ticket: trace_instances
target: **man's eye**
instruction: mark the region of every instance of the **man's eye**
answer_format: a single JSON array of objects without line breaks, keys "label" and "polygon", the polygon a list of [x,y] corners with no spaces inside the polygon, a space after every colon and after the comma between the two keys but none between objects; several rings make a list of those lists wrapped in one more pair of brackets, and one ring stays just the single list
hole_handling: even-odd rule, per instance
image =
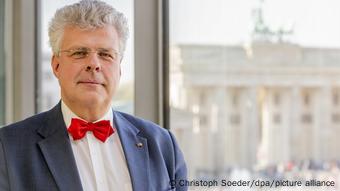
[{"label": "man's eye", "polygon": [[70,56],[74,58],[83,58],[87,56],[88,54],[88,52],[86,51],[74,51]]},{"label": "man's eye", "polygon": [[113,59],[113,57],[110,53],[106,52],[98,52],[98,55],[103,58],[106,59]]}]

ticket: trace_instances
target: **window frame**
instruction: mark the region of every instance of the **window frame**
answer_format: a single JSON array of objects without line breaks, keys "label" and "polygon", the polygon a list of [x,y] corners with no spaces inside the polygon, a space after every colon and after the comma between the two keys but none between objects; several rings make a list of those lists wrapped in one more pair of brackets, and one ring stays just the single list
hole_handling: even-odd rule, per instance
[{"label": "window frame", "polygon": [[143,1],[135,1],[135,9],[134,13],[135,23],[135,84],[135,115],[152,121],[168,129],[170,128],[169,119],[170,112],[169,97],[169,4],[168,0],[145,0]]}]

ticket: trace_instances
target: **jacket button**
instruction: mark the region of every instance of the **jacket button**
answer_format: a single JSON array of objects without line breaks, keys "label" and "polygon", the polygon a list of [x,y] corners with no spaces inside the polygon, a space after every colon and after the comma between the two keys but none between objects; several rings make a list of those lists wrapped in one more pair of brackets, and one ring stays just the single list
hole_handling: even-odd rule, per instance
[{"label": "jacket button", "polygon": [[138,148],[142,148],[143,147],[143,143],[136,143],[136,145]]}]

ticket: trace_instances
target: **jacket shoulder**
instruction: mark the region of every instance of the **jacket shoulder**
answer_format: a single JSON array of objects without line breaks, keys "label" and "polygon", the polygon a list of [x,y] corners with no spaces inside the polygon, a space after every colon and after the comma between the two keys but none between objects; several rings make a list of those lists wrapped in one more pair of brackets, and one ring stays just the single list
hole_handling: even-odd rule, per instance
[{"label": "jacket shoulder", "polygon": [[0,138],[5,137],[3,136],[18,135],[18,133],[26,131],[34,131],[42,125],[46,119],[47,115],[47,112],[42,112],[44,113],[37,114],[20,121],[7,125],[1,128],[0,129]]},{"label": "jacket shoulder", "polygon": [[158,135],[161,136],[167,136],[169,139],[169,130],[162,127],[155,123],[148,120],[143,119],[126,113],[121,112],[117,112],[117,114],[122,116],[127,122],[134,126],[138,129],[145,135],[151,135],[154,137]]}]

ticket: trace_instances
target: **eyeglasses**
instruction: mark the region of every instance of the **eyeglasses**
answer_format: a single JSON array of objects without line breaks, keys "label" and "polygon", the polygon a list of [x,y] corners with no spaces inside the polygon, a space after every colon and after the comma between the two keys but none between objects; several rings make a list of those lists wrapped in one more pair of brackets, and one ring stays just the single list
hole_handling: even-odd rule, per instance
[{"label": "eyeglasses", "polygon": [[116,51],[114,49],[110,49],[100,48],[93,50],[89,48],[85,47],[79,47],[81,48],[77,48],[66,50],[60,50],[58,54],[59,57],[61,53],[66,53],[67,56],[75,60],[78,60],[87,58],[90,54],[91,53],[96,53],[99,58],[105,61],[110,62],[114,62],[118,61],[120,54]]}]

